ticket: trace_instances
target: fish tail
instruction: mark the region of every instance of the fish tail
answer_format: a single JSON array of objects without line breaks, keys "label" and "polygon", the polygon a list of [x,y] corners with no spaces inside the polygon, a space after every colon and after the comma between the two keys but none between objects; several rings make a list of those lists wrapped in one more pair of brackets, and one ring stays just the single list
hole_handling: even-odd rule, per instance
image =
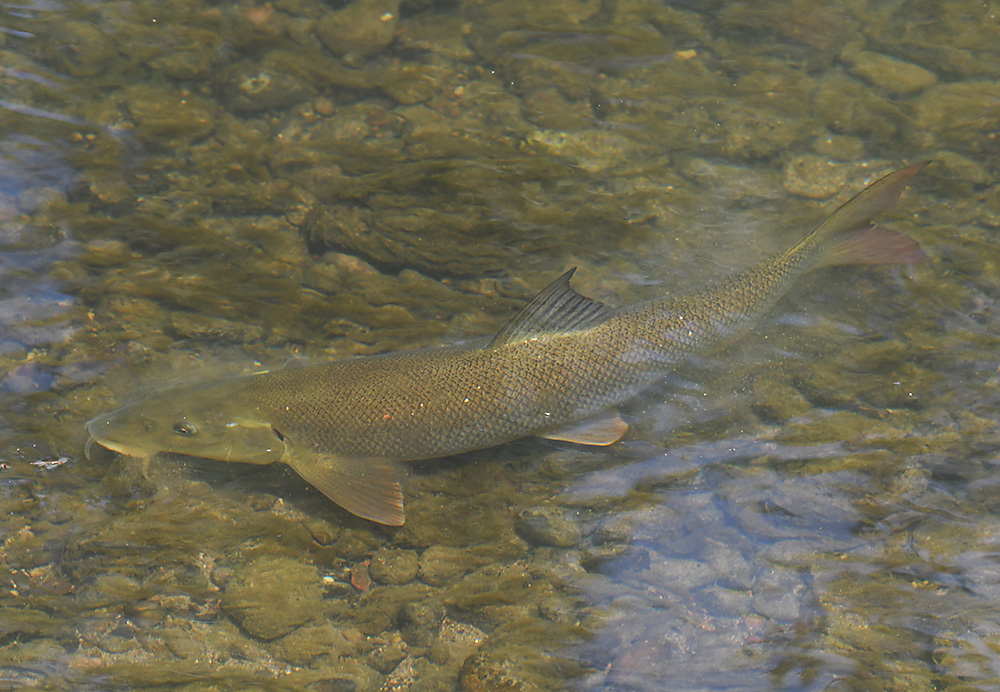
[{"label": "fish tail", "polygon": [[907,265],[918,263],[926,260],[926,255],[917,243],[907,235],[878,226],[871,227],[850,233],[830,241],[820,254],[818,266],[898,264]]},{"label": "fish tail", "polygon": [[925,260],[926,256],[914,240],[905,235],[873,224],[871,219],[874,215],[895,205],[909,182],[929,161],[925,161],[901,169],[887,175],[870,185],[832,213],[793,250],[813,251],[813,268],[854,264],[914,264]]}]

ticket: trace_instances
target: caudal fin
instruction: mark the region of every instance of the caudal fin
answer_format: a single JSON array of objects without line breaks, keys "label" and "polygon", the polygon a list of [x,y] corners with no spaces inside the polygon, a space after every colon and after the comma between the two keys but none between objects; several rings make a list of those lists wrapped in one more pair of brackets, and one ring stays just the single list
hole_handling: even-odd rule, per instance
[{"label": "caudal fin", "polygon": [[925,261],[926,255],[915,241],[907,235],[878,226],[871,226],[864,229],[852,232],[829,241],[821,256],[821,266],[861,264],[913,264]]},{"label": "caudal fin", "polygon": [[925,161],[901,169],[887,175],[867,187],[828,216],[813,233],[802,242],[819,244],[820,249],[815,266],[826,266],[850,264],[911,264],[923,261],[926,257],[915,241],[903,234],[873,225],[871,220],[874,215],[895,205],[909,182],[929,161]]}]

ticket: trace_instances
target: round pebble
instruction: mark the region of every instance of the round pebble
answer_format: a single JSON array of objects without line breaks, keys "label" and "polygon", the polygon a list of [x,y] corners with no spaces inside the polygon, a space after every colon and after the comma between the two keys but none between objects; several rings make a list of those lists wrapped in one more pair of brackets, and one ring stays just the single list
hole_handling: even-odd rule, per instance
[{"label": "round pebble", "polygon": [[549,507],[523,509],[518,515],[515,526],[516,530],[528,541],[537,545],[541,545],[557,547],[571,547],[577,545],[581,539],[581,531],[573,516],[563,510]]},{"label": "round pebble", "polygon": [[237,569],[227,584],[221,606],[251,635],[264,639],[272,639],[286,635],[322,611],[322,592],[320,576],[315,567],[287,557],[261,557]]},{"label": "round pebble", "polygon": [[372,558],[368,570],[371,577],[375,582],[385,585],[396,585],[407,584],[415,578],[419,569],[419,561],[416,553],[410,550],[396,549],[385,549],[377,552]]}]

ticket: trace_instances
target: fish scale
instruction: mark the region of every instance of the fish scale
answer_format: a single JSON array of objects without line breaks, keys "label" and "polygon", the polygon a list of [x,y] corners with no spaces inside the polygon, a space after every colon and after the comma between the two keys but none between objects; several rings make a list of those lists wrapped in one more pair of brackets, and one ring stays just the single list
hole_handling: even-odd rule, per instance
[{"label": "fish scale", "polygon": [[408,350],[179,387],[89,421],[88,452],[94,441],[117,452],[148,457],[162,451],[255,464],[283,461],[336,503],[359,516],[395,526],[404,522],[402,494],[392,463],[434,458],[490,447],[530,435],[594,445],[612,444],[628,429],[611,408],[656,381],[683,359],[718,348],[747,330],[782,297],[797,278],[814,268],[842,264],[909,264],[924,258],[911,238],[870,224],[872,215],[893,205],[911,178],[926,164],[915,164],[883,177],[843,205],[798,243],[751,268],[687,296],[659,298],[616,309],[577,293],[570,285],[571,269],[542,291],[492,337],[456,346]]},{"label": "fish scale", "polygon": [[[620,399],[620,380],[626,374],[611,358],[598,361],[578,343],[588,336],[576,335],[484,350],[481,344],[447,349],[425,349],[413,352],[306,367],[248,379],[247,401],[269,413],[275,428],[284,436],[320,448],[332,448],[351,456],[414,460],[463,452],[498,444],[593,413]],[[350,388],[328,388],[321,383],[333,380],[353,383]]]}]

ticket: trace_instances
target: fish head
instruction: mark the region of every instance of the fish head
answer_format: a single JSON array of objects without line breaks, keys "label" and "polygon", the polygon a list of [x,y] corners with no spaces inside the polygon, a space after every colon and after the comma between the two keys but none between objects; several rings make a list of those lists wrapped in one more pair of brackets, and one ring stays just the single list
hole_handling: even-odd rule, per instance
[{"label": "fish head", "polygon": [[88,453],[94,443],[125,455],[149,458],[160,451],[218,460],[258,464],[268,464],[279,460],[285,454],[285,446],[282,438],[254,407],[243,406],[233,387],[210,385],[182,386],[117,409],[93,419],[86,424],[90,436],[86,449]]}]

